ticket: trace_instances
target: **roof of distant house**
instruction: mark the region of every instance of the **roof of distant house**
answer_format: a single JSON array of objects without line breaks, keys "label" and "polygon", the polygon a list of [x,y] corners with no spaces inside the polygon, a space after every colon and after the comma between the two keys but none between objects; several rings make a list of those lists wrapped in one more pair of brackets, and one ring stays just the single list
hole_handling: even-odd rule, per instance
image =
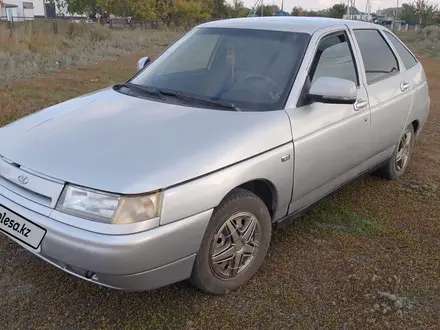
[{"label": "roof of distant house", "polygon": [[1,3],[1,7],[6,8],[16,8],[19,6],[14,4]]}]

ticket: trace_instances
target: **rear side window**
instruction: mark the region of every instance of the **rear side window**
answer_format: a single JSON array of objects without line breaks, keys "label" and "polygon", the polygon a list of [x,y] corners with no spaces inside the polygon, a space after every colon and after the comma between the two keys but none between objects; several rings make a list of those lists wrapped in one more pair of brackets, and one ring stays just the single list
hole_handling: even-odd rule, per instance
[{"label": "rear side window", "polygon": [[367,83],[371,84],[380,80],[385,79],[399,71],[398,62],[394,54],[378,30],[371,29],[373,30],[353,30],[360,49],[366,73]]},{"label": "rear side window", "polygon": [[399,40],[393,35],[387,31],[385,31],[385,33],[388,38],[395,48],[405,66],[406,70],[416,65],[417,61],[414,57],[405,47],[400,40]]}]

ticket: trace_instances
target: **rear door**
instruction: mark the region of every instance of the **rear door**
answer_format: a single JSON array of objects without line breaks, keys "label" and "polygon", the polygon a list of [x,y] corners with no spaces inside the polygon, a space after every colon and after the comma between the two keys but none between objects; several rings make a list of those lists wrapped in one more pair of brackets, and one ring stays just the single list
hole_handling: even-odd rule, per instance
[{"label": "rear door", "polygon": [[362,58],[362,63],[365,80],[364,82],[367,90],[371,114],[371,155],[376,157],[381,160],[386,159],[393,151],[395,146],[399,140],[406,123],[413,102],[412,86],[406,77],[402,63],[390,47],[384,36],[378,29],[372,28],[362,29],[353,29],[357,45],[356,46],[360,53]]},{"label": "rear door", "polygon": [[426,85],[426,77],[422,66],[416,58],[400,40],[390,31],[384,30],[383,33],[400,58],[405,70],[402,74],[404,80],[410,87],[413,99],[411,111],[412,118],[408,118],[407,124],[413,120],[413,119],[422,120],[426,118],[429,99],[428,89]]}]

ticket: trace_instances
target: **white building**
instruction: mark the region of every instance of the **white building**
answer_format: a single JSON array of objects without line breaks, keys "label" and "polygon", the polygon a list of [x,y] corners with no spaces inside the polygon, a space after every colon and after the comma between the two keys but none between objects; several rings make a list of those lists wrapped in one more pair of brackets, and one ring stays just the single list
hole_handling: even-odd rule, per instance
[{"label": "white building", "polygon": [[45,17],[46,15],[45,3],[44,0],[3,0],[0,10],[0,18],[7,18],[9,21],[13,19],[19,21],[23,20],[32,19],[36,16],[40,16]]}]

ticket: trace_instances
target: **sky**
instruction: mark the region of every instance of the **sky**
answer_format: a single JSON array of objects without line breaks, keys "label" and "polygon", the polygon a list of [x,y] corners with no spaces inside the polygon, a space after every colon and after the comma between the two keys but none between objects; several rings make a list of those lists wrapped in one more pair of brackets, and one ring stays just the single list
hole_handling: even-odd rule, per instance
[{"label": "sky", "polygon": [[[299,6],[309,10],[315,10],[324,9],[342,1],[338,0],[284,0],[284,10],[290,12],[294,6]],[[383,9],[391,7],[396,7],[397,3],[397,0],[370,0],[373,14],[379,9]],[[361,11],[365,11],[366,7],[366,0],[356,0],[356,5],[357,9]],[[263,0],[265,4],[275,4],[281,7],[281,0]],[[256,1],[257,0],[244,0],[245,6],[252,8]],[[402,2],[411,2],[411,0],[399,0],[399,7]],[[440,6],[440,0],[431,1],[431,2]]]}]

